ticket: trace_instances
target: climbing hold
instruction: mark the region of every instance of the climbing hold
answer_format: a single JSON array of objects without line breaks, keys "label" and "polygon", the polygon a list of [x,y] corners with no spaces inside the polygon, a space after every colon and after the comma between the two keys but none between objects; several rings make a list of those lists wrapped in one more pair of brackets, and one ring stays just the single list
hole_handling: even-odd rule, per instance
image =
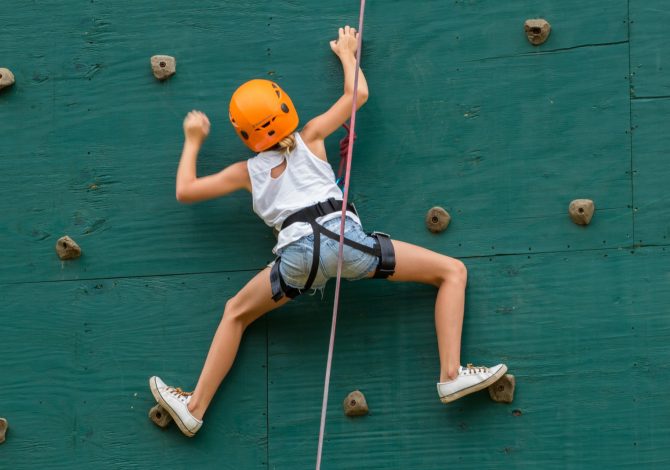
[{"label": "climbing hold", "polygon": [[4,418],[0,418],[0,444],[4,442],[7,429],[8,429],[8,423],[6,419]]},{"label": "climbing hold", "polygon": [[515,384],[515,377],[510,374],[506,374],[496,382],[488,387],[488,390],[490,397],[493,401],[505,403],[512,403],[514,394]]},{"label": "climbing hold", "polygon": [[0,90],[11,86],[15,83],[15,79],[13,73],[9,69],[5,68],[0,68]]},{"label": "climbing hold", "polygon": [[527,19],[524,24],[524,28],[528,39],[531,44],[536,45],[540,45],[546,41],[551,31],[551,25],[546,20],[542,19]]},{"label": "climbing hold", "polygon": [[176,70],[176,59],[173,57],[165,55],[156,55],[151,57],[151,65],[154,76],[159,80],[163,81],[175,74]]},{"label": "climbing hold", "polygon": [[569,213],[570,217],[575,224],[582,225],[588,225],[591,220],[595,210],[595,206],[593,201],[589,199],[576,199],[571,202],[569,206]]},{"label": "climbing hold", "polygon": [[61,260],[75,259],[81,256],[81,249],[74,240],[73,240],[68,236],[64,236],[57,240],[56,247],[55,247],[58,255]]},{"label": "climbing hold", "polygon": [[427,214],[425,220],[426,226],[431,232],[436,233],[444,231],[448,226],[450,222],[451,218],[449,214],[446,210],[441,207],[436,206],[430,209]]},{"label": "climbing hold", "polygon": [[168,427],[172,421],[172,416],[159,404],[157,404],[149,410],[149,418],[158,426],[162,428]]},{"label": "climbing hold", "polygon": [[343,407],[345,415],[350,416],[362,416],[368,414],[369,409],[364,394],[358,390],[356,390],[348,394],[343,403]]}]

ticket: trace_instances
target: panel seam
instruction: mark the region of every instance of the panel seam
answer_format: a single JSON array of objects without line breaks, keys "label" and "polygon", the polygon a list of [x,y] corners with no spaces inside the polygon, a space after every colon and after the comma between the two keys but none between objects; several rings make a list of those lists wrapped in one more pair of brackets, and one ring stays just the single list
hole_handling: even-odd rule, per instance
[{"label": "panel seam", "polygon": [[630,176],[631,202],[631,214],[632,234],[631,232],[633,251],[637,245],[636,240],[635,213],[636,212],[635,201],[635,188],[634,151],[634,141],[633,136],[634,128],[632,107],[633,99],[633,74],[632,65],[631,44],[632,40],[631,35],[631,20],[630,0],[627,1],[628,17],[627,27],[628,41],[628,67],[629,71],[628,75],[629,113],[630,162],[629,174]]}]

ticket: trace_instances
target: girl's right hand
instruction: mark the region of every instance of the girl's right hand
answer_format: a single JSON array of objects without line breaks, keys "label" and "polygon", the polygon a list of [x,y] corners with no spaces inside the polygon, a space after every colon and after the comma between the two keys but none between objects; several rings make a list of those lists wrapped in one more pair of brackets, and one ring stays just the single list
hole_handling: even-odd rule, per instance
[{"label": "girl's right hand", "polygon": [[344,54],[356,55],[358,40],[358,34],[355,29],[347,25],[343,28],[339,28],[339,36],[337,40],[330,41],[330,46],[332,50],[338,57],[342,58]]},{"label": "girl's right hand", "polygon": [[186,115],[183,124],[184,132],[186,140],[194,141],[201,144],[208,136],[210,129],[210,123],[208,117],[202,112],[193,110]]}]

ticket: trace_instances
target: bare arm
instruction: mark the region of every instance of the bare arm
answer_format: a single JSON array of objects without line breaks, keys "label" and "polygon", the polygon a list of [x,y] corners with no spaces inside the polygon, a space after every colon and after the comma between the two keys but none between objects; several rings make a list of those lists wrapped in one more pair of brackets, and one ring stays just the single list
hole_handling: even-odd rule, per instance
[{"label": "bare arm", "polygon": [[[355,56],[357,48],[357,42],[358,34],[355,29],[347,26],[339,29],[339,35],[338,39],[330,42],[331,49],[339,58],[342,64],[344,77],[344,91],[342,96],[324,113],[316,117],[307,123],[301,132],[301,136],[312,152],[324,160],[326,160],[324,139],[336,130],[350,118],[352,109],[356,61]],[[358,79],[357,110],[368,100],[368,85],[362,70],[360,70]]]},{"label": "bare arm", "polygon": [[245,161],[234,163],[218,173],[198,178],[196,170],[197,156],[203,142],[209,134],[210,124],[206,115],[198,111],[192,111],[185,117],[184,124],[185,140],[177,172],[176,183],[176,197],[178,201],[185,203],[197,202],[225,195],[240,189],[251,191],[251,183]]}]

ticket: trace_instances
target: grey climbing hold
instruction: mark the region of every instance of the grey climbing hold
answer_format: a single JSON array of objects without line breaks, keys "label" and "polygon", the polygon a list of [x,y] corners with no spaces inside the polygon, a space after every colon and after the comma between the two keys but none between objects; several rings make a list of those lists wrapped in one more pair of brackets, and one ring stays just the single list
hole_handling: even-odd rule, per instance
[{"label": "grey climbing hold", "polygon": [[172,421],[172,416],[159,404],[157,404],[149,410],[149,418],[158,426],[162,428],[168,427]]},{"label": "grey climbing hold", "polygon": [[82,251],[78,244],[68,236],[62,236],[57,242],[55,247],[58,255],[61,260],[66,260],[75,259],[81,256]]},{"label": "grey climbing hold", "polygon": [[494,401],[504,403],[512,403],[514,395],[515,385],[515,377],[510,374],[506,374],[496,382],[488,387],[488,391],[491,399]]},{"label": "grey climbing hold", "polygon": [[365,397],[361,391],[357,390],[350,393],[346,397],[343,402],[343,407],[345,415],[350,416],[362,416],[368,414],[369,410]]},{"label": "grey climbing hold", "polygon": [[588,225],[593,217],[595,210],[595,206],[593,201],[589,199],[576,199],[571,202],[569,206],[569,216],[575,224],[582,225]]},{"label": "grey climbing hold", "polygon": [[176,60],[174,57],[165,55],[156,55],[151,57],[151,65],[154,76],[159,80],[163,81],[175,74],[176,70]]},{"label": "grey climbing hold", "polygon": [[0,68],[0,90],[12,86],[15,82],[15,78],[13,74],[9,69],[5,68]]},{"label": "grey climbing hold", "polygon": [[441,207],[436,206],[430,209],[426,215],[425,221],[427,229],[434,233],[438,233],[444,231],[448,226],[450,222],[451,218],[449,214],[446,210]]},{"label": "grey climbing hold", "polygon": [[8,421],[4,418],[0,418],[0,444],[4,442],[5,442],[6,434],[7,431],[9,426],[8,425]]},{"label": "grey climbing hold", "polygon": [[524,28],[528,39],[531,44],[536,45],[540,45],[546,41],[551,31],[551,26],[549,22],[543,19],[527,19],[524,24]]}]

